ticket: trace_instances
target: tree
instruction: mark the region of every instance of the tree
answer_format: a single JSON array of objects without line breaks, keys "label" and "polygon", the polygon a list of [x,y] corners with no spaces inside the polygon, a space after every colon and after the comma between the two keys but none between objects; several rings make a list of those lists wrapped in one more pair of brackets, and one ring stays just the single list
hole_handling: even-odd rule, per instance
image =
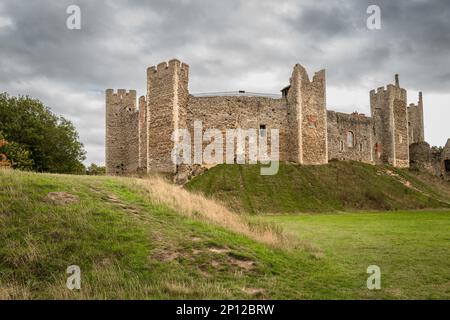
[{"label": "tree", "polygon": [[4,136],[4,135],[0,130],[0,167],[11,167],[15,169],[26,170],[31,170],[33,167],[33,161],[30,156],[30,152],[20,145],[14,142],[7,141]]},{"label": "tree", "polygon": [[93,163],[87,168],[86,174],[89,175],[104,175],[106,174],[106,170],[105,166],[99,166]]},{"label": "tree", "polygon": [[83,145],[79,140],[78,134],[75,128],[71,122],[60,116],[53,114],[48,107],[44,106],[39,100],[30,98],[29,96],[11,97],[8,94],[4,93],[0,95],[0,128],[3,132],[8,142],[13,143],[29,152],[30,159],[33,160],[32,169],[36,171],[52,172],[57,173],[83,173],[85,169],[82,162],[85,158],[85,153]]},{"label": "tree", "polygon": [[[0,168],[9,168],[11,167],[11,163],[8,158],[4,150],[3,149],[4,147],[8,142],[1,137],[0,138]],[[1,135],[1,131],[0,133]]]}]

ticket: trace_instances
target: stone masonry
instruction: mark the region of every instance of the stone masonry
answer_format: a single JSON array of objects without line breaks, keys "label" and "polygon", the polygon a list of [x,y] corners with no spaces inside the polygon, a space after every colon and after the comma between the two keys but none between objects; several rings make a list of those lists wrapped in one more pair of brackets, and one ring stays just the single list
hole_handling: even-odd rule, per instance
[{"label": "stone masonry", "polygon": [[[410,167],[410,144],[424,142],[423,107],[422,92],[417,105],[411,104],[407,107],[407,91],[400,86],[397,74],[394,83],[370,92],[371,118],[357,112],[350,114],[327,111],[325,71],[318,71],[310,80],[304,67],[298,64],[294,66],[289,85],[281,90],[281,97],[251,96],[244,94],[238,95],[194,96],[188,92],[189,66],[175,59],[147,69],[147,95],[139,98],[139,110],[136,109],[136,92],[119,89],[116,94],[112,89],[106,90],[106,170],[108,175],[128,175],[140,172],[159,172],[175,174],[183,169],[172,162],[171,153],[176,143],[172,135],[176,129],[188,129],[192,136],[192,151],[200,145],[204,148],[211,142],[200,141],[194,134],[194,123],[201,123],[203,133],[207,129],[214,129],[223,134],[229,129],[255,129],[262,135],[272,129],[279,129],[279,152],[281,161],[290,161],[307,165],[325,164],[332,159],[361,161],[374,164],[386,163],[398,167]],[[215,163],[203,163],[200,158],[200,166],[211,166]],[[445,161],[440,165],[445,169]],[[270,146],[271,138],[267,137]]]}]

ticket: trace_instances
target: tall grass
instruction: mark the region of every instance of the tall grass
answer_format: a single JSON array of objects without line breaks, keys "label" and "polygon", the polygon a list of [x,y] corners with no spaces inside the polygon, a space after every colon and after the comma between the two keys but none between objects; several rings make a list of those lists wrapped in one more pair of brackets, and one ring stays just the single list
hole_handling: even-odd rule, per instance
[{"label": "tall grass", "polygon": [[150,195],[149,199],[168,206],[177,212],[191,218],[195,218],[221,226],[235,232],[249,237],[257,241],[276,246],[286,246],[295,242],[290,236],[286,234],[279,228],[272,224],[251,221],[246,215],[234,213],[221,204],[198,193],[188,191],[179,186],[170,183],[160,176],[153,176],[147,179],[133,179],[128,181],[147,190]]}]

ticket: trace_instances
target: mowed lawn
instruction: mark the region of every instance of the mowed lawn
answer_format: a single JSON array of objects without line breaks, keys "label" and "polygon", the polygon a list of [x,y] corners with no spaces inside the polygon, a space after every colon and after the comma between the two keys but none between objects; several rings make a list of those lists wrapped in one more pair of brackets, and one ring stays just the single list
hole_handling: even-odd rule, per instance
[{"label": "mowed lawn", "polygon": [[[367,291],[367,298],[380,298],[433,299],[450,299],[450,211],[416,211],[414,212],[353,213],[331,214],[315,214],[264,216],[262,220],[275,222],[289,232],[298,236],[305,244],[316,247],[322,250],[324,255],[323,260],[335,266],[336,273],[335,281],[343,276],[340,289],[360,287],[359,294],[362,298]],[[361,280],[369,265],[378,265],[381,270],[381,289],[376,292],[362,289],[366,285]]]}]

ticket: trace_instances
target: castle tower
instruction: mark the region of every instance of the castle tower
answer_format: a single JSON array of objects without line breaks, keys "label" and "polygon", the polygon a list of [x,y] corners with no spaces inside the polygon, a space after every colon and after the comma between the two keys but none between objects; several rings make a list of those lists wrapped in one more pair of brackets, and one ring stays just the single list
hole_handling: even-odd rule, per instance
[{"label": "castle tower", "polygon": [[116,94],[112,89],[106,89],[106,126],[105,130],[106,134],[105,145],[106,174],[111,175],[124,175],[136,172],[138,165],[138,112],[136,109],[136,91],[131,89],[128,93],[125,89],[119,89]]},{"label": "castle tower", "polygon": [[327,131],[326,93],[325,76],[325,70],[320,71],[315,74],[311,82],[305,68],[298,64],[294,68],[290,82],[290,86],[285,94],[287,99],[288,117],[289,147],[290,161],[311,165],[324,164],[328,162]]},{"label": "castle tower", "polygon": [[147,145],[147,170],[152,171],[172,173],[176,172],[176,165],[171,158],[171,154],[175,143],[172,139],[172,135],[175,129],[182,128],[186,128],[187,106],[189,94],[188,89],[188,84],[189,66],[174,59],[168,62],[164,62],[147,69]]},{"label": "castle tower", "polygon": [[380,164],[387,163],[396,167],[409,167],[408,115],[407,108],[407,95],[406,90],[400,87],[398,75],[395,75],[395,85],[389,84],[386,89],[383,87],[370,91],[370,103],[374,126],[374,134],[373,138],[374,144],[374,157],[375,163]]},{"label": "castle tower", "polygon": [[408,108],[408,123],[409,143],[411,144],[415,143],[424,142],[424,124],[423,109],[423,105],[422,92],[419,92],[419,100],[417,105],[411,103]]}]

